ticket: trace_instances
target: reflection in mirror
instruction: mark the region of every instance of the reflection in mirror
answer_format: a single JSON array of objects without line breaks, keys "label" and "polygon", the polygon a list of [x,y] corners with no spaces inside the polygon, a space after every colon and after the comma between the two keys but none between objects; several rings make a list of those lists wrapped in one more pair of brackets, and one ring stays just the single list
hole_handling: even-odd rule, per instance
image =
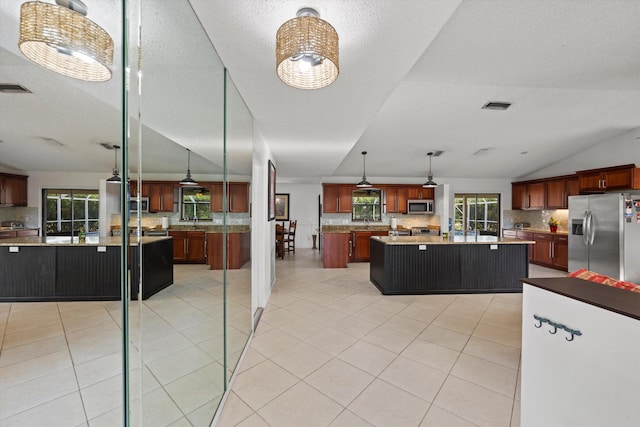
[{"label": "reflection in mirror", "polygon": [[357,221],[381,221],[381,199],[382,201],[381,190],[372,188],[370,189],[364,189],[354,190],[352,193],[352,220]]},{"label": "reflection in mirror", "polygon": [[[225,71],[225,99],[226,119],[225,148],[228,174],[226,178],[231,212],[227,216],[226,226],[229,251],[227,255],[228,259],[225,284],[226,288],[226,321],[227,385],[237,365],[252,330],[251,295],[251,225],[250,206],[245,205],[240,209],[238,203],[234,203],[234,198],[243,195],[250,201],[253,145],[253,118],[229,74]],[[237,256],[241,259],[236,261]]]},{"label": "reflection in mirror", "polygon": [[[131,318],[137,315],[137,322],[131,321],[132,347],[140,351],[139,367],[132,362],[132,414],[141,414],[139,424],[144,425],[210,425],[225,389],[224,320],[224,278],[221,271],[211,269],[210,261],[222,255],[213,244],[206,253],[204,245],[221,235],[225,212],[213,212],[208,200],[215,182],[222,183],[224,178],[224,68],[187,0],[171,0],[159,2],[140,2],[140,46],[141,79],[139,101],[140,119],[132,135],[140,134],[139,169],[131,168],[134,178],[140,178],[136,190],[142,197],[149,197],[150,213],[142,213],[137,220],[143,230],[166,228],[173,245],[173,283],[132,308]],[[178,183],[188,170],[200,185],[196,188],[181,187]],[[136,147],[129,151],[132,165],[138,160]],[[143,258],[143,263],[156,263],[156,259]],[[186,149],[190,150],[189,165]],[[194,230],[196,216],[198,229]]]}]

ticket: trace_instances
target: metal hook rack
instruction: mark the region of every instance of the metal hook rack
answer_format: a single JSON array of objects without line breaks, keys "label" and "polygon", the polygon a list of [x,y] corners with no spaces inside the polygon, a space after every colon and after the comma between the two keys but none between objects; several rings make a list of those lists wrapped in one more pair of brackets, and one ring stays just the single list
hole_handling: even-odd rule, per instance
[{"label": "metal hook rack", "polygon": [[565,325],[555,322],[547,318],[542,317],[538,315],[534,314],[533,316],[536,321],[538,321],[538,324],[534,324],[534,327],[541,328],[543,324],[547,324],[554,328],[548,332],[553,335],[557,333],[558,329],[566,331],[571,337],[564,337],[568,341],[573,341],[576,336],[582,336],[582,332],[579,330],[570,328]]}]

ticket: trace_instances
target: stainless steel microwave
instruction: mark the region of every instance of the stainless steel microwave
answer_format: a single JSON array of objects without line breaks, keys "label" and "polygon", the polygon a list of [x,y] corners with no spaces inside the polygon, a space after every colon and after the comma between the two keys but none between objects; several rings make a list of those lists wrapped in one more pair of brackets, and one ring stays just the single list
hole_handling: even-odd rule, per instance
[{"label": "stainless steel microwave", "polygon": [[140,212],[148,213],[149,211],[149,198],[147,197],[142,197],[138,198],[131,198],[129,202],[129,211],[133,213],[137,212],[139,207]]},{"label": "stainless steel microwave", "polygon": [[434,201],[430,199],[420,199],[418,200],[407,200],[407,214],[413,214],[417,215],[424,214],[434,214]]}]

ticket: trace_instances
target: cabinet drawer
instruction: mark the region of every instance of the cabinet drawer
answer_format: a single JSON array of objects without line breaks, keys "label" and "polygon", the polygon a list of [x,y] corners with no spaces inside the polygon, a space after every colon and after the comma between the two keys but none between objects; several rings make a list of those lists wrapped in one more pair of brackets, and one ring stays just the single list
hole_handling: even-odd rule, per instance
[{"label": "cabinet drawer", "polygon": [[540,240],[551,241],[553,240],[553,236],[549,234],[536,233],[535,232],[533,236],[534,240]]},{"label": "cabinet drawer", "polygon": [[568,243],[568,236],[566,236],[554,235],[553,238],[554,242],[561,243]]}]

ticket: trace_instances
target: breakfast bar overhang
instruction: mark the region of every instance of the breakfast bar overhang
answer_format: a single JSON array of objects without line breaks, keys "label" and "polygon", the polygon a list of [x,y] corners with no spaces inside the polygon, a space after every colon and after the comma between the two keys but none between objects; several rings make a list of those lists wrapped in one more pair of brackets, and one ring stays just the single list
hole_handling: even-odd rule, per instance
[{"label": "breakfast bar overhang", "polygon": [[522,292],[522,278],[528,277],[528,250],[533,241],[518,240],[488,236],[455,236],[449,240],[439,237],[417,236],[375,236],[371,238],[370,267],[370,281],[385,295],[473,293]]}]

